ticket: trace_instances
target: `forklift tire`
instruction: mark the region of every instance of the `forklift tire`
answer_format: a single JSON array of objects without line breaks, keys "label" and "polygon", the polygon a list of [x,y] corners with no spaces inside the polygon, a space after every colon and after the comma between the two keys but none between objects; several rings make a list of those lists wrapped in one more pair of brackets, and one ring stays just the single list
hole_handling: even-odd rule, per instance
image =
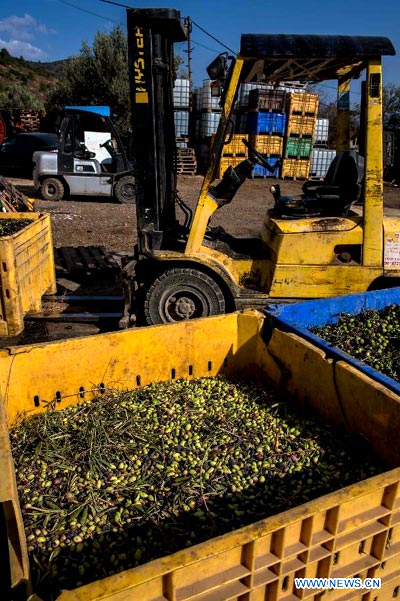
[{"label": "forklift tire", "polygon": [[124,176],[117,182],[114,188],[114,194],[119,203],[124,204],[134,204],[136,199],[135,188],[135,178],[132,176]]},{"label": "forklift tire", "polygon": [[40,190],[42,198],[45,200],[59,201],[63,199],[64,195],[64,187],[63,183],[59,180],[55,178],[46,178],[41,184]]},{"label": "forklift tire", "polygon": [[170,323],[225,313],[225,298],[217,283],[205,273],[191,268],[174,268],[163,273],[153,282],[146,295],[144,309],[146,320],[149,325],[157,324]]}]

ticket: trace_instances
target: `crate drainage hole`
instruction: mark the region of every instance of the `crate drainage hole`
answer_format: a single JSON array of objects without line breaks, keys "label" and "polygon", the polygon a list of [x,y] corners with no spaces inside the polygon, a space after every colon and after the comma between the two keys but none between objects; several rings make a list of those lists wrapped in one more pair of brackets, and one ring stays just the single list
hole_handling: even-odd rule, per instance
[{"label": "crate drainage hole", "polygon": [[141,385],[141,377],[142,376],[138,375],[136,377],[136,385],[139,386]]},{"label": "crate drainage hole", "polygon": [[287,576],[285,576],[282,582],[282,590],[286,590],[288,586],[289,577]]},{"label": "crate drainage hole", "polygon": [[61,401],[61,395],[60,391],[56,391],[55,395],[55,399],[57,403],[60,403]]},{"label": "crate drainage hole", "polygon": [[33,398],[34,402],[34,406],[37,407],[41,406],[40,405],[40,400],[38,395],[35,395]]},{"label": "crate drainage hole", "polygon": [[175,368],[172,368],[171,371],[171,379],[175,379],[176,375],[176,371]]},{"label": "crate drainage hole", "polygon": [[82,385],[79,389],[79,396],[80,398],[84,398],[85,396],[85,390],[83,386]]},{"label": "crate drainage hole", "polygon": [[99,390],[100,394],[104,394],[105,392],[105,386],[103,382],[102,381],[99,385]]},{"label": "crate drainage hole", "polygon": [[208,371],[211,371],[212,369],[212,361],[208,361]]},{"label": "crate drainage hole", "polygon": [[190,365],[189,364],[188,371],[189,376],[193,375],[193,367],[194,366]]},{"label": "crate drainage hole", "polygon": [[398,586],[396,586],[393,591],[392,595],[394,598],[398,597],[398,595],[400,587]]}]

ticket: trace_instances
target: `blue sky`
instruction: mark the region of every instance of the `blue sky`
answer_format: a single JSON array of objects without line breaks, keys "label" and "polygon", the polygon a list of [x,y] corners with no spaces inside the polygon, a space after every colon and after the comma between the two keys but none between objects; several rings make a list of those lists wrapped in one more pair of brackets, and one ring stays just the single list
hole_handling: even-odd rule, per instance
[{"label": "blue sky", "polygon": [[[178,0],[174,2],[141,0],[136,6],[145,7],[160,6],[180,9],[182,17],[188,16],[232,49],[238,50],[241,33],[307,33],[369,35],[386,35],[392,40],[398,55],[384,59],[384,82],[400,85],[400,2],[396,0],[289,0],[278,2],[263,0]],[[125,27],[125,9],[97,0],[0,0],[0,47],[6,47],[11,54],[33,60],[49,61],[64,58],[78,53],[83,39],[91,42],[96,31],[110,31],[118,22]],[[193,26],[193,68],[195,85],[199,85],[206,76],[205,67],[224,48]],[[135,5],[132,0],[114,0],[122,4]],[[177,45],[177,52],[183,55],[184,45]]]}]

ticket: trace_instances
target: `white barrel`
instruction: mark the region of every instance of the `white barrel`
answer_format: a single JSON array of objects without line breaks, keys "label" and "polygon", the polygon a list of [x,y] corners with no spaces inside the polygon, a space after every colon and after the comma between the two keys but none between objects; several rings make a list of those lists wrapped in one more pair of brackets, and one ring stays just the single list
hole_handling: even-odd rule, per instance
[{"label": "white barrel", "polygon": [[328,143],[329,127],[329,119],[317,119],[316,122],[314,132],[314,144],[322,145]]},{"label": "white barrel", "polygon": [[220,118],[220,113],[205,113],[201,115],[200,130],[200,135],[203,137],[208,137],[215,133],[217,130]]},{"label": "white barrel", "polygon": [[177,79],[174,84],[173,93],[173,101],[174,107],[187,108],[189,107],[189,80],[185,79]]},{"label": "white barrel", "polygon": [[311,156],[310,173],[310,177],[321,178],[325,177],[331,163],[337,154],[335,150],[313,148]]},{"label": "white barrel", "polygon": [[220,101],[220,97],[211,97],[211,89],[210,85],[212,82],[212,80],[203,80],[203,86],[201,90],[201,109],[205,110],[222,111],[221,107],[219,103]]},{"label": "white barrel", "polygon": [[176,137],[188,137],[189,121],[189,111],[174,111],[175,129],[175,133]]}]

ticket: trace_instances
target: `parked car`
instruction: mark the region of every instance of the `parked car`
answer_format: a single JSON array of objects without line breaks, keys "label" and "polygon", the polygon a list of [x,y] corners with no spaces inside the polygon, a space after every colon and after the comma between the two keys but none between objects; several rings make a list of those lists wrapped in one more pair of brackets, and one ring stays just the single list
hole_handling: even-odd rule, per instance
[{"label": "parked car", "polygon": [[32,177],[32,173],[33,165],[32,156],[35,151],[44,151],[57,152],[58,144],[58,135],[51,133],[33,132],[31,133],[22,133],[13,135],[6,138],[0,146],[0,172],[6,175],[18,172],[25,175]]}]

